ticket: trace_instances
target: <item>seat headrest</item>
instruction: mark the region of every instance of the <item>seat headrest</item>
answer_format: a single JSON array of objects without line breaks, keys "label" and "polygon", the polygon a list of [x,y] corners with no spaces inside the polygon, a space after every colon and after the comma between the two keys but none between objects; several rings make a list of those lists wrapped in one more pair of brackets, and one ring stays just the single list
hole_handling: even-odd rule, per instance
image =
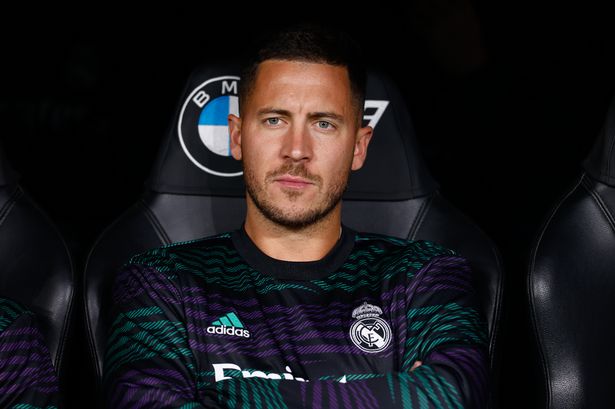
[{"label": "seat headrest", "polygon": [[397,200],[405,200],[430,194],[438,188],[436,181],[432,178],[422,158],[408,108],[398,88],[389,77],[378,71],[370,69],[367,76],[366,98],[364,116],[364,125],[368,124],[375,129],[368,150],[367,158],[363,167],[351,173],[348,189],[344,197],[350,199]]},{"label": "seat headrest", "polygon": [[[175,116],[163,142],[152,172],[145,184],[146,188],[161,193],[198,195],[245,196],[241,162],[231,157],[226,115],[230,113],[238,114],[238,97],[239,65],[234,63],[204,65],[193,71],[178,103]],[[407,107],[400,93],[389,79],[371,70],[368,75],[364,122],[374,127],[374,135],[369,146],[367,159],[362,169],[352,172],[344,198],[348,199],[385,200],[403,200],[430,194],[438,187],[426,168],[420,155],[414,131]]]},{"label": "seat headrest", "polygon": [[615,99],[614,97],[607,112],[605,122],[592,149],[587,157],[583,162],[583,166],[586,172],[593,178],[601,182],[615,188]]}]

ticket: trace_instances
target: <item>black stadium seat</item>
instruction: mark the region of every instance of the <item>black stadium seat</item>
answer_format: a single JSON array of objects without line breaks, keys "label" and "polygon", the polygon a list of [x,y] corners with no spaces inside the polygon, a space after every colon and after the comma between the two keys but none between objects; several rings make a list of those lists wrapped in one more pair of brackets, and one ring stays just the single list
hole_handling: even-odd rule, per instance
[{"label": "black stadium seat", "polygon": [[[245,191],[240,163],[232,158],[228,149],[228,138],[210,139],[199,134],[198,125],[203,111],[223,108],[223,115],[208,124],[223,125],[228,109],[236,109],[238,70],[234,65],[209,65],[196,69],[190,77],[177,106],[177,112],[168,130],[155,165],[140,200],[103,232],[91,250],[85,270],[85,303],[89,342],[98,380],[101,376],[107,322],[105,313],[115,272],[132,254],[173,242],[184,241],[239,228],[245,216]],[[497,328],[502,301],[502,269],[497,249],[479,228],[444,199],[438,192],[438,187],[421,160],[407,109],[396,87],[381,75],[370,73],[368,83],[365,118],[375,129],[365,166],[352,174],[343,202],[343,222],[356,230],[377,232],[405,238],[433,240],[455,249],[470,260],[476,272],[479,291],[490,332],[490,351],[494,357]]]},{"label": "black stadium seat", "polygon": [[535,372],[538,378],[531,381],[543,385],[540,407],[552,409],[615,408],[615,395],[611,389],[615,384],[613,369],[615,362],[613,346],[615,342],[615,330],[610,324],[615,307],[615,138],[615,99],[607,114],[606,122],[592,151],[584,162],[584,171],[548,216],[538,234],[530,256],[528,279],[528,290],[531,318],[539,359]]},{"label": "black stadium seat", "polygon": [[15,300],[37,315],[37,323],[45,339],[64,394],[69,392],[68,369],[69,363],[67,345],[72,327],[74,284],[73,262],[70,253],[62,236],[52,222],[20,186],[18,174],[10,168],[1,149],[0,152],[0,266],[0,296]]}]

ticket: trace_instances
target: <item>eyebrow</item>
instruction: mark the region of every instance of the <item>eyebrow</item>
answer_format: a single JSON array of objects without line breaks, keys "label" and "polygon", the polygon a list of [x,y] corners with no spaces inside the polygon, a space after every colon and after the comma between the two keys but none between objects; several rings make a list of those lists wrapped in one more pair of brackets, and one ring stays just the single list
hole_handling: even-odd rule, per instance
[{"label": "eyebrow", "polygon": [[[345,118],[341,115],[331,111],[323,111],[321,112],[311,112],[307,115],[309,119],[329,118],[337,121],[343,123]],[[275,114],[287,117],[291,117],[292,113],[287,110],[270,107],[265,107],[257,111],[257,116],[261,116],[271,114]]]},{"label": "eyebrow", "polygon": [[272,107],[264,107],[266,108],[259,109],[257,112],[257,116],[259,116],[271,114],[277,114],[283,116],[290,117],[291,115],[290,111],[281,109],[277,109]]},{"label": "eyebrow", "polygon": [[308,118],[312,119],[327,118],[335,120],[341,123],[345,122],[344,121],[344,117],[341,115],[334,112],[311,112],[313,113],[308,113]]}]

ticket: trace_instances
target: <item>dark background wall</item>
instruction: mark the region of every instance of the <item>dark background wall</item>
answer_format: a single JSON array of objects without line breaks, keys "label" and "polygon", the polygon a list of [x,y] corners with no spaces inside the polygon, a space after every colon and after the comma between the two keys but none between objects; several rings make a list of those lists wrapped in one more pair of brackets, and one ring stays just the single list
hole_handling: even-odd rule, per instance
[{"label": "dark background wall", "polygon": [[546,213],[582,170],[580,164],[594,141],[615,88],[614,14],[604,7],[579,3],[511,2],[503,4],[482,0],[415,0],[402,6],[380,1],[350,8],[318,2],[296,4],[265,2],[246,7],[180,4],[131,9],[87,5],[79,9],[25,6],[0,16],[2,43],[0,109],[0,138],[11,164],[20,173],[22,185],[60,227],[78,258],[82,258],[101,230],[138,198],[184,82],[192,68],[202,61],[236,55],[251,36],[293,22],[307,19],[346,28],[363,46],[370,61],[389,72],[402,89],[410,107],[424,156],[444,195],[478,223],[497,244],[504,258],[507,278],[502,381],[504,407],[524,406],[532,387],[524,375],[528,344],[524,337],[526,257],[534,235]]}]

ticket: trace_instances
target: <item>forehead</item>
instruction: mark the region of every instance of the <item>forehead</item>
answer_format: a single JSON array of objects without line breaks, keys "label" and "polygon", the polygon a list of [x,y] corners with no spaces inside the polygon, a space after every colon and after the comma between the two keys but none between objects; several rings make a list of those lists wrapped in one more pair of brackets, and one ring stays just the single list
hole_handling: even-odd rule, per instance
[{"label": "forehead", "polygon": [[351,105],[352,100],[349,76],[346,67],[320,63],[278,60],[267,60],[259,64],[250,101],[254,105],[288,104],[304,106],[306,104],[324,104],[334,106],[345,111],[347,105]]}]

